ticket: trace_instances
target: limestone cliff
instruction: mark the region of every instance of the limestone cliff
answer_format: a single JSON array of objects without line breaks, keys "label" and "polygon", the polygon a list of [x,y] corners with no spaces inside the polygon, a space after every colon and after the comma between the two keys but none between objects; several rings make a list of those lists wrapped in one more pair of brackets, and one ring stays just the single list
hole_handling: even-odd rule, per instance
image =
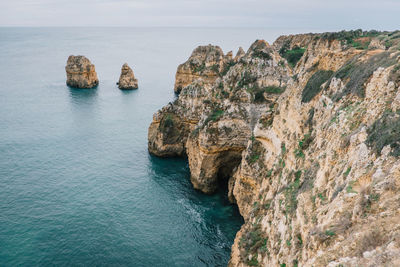
[{"label": "limestone cliff", "polygon": [[79,88],[92,88],[98,85],[99,81],[97,77],[97,74],[95,70],[95,66],[84,56],[76,56],[70,55],[67,61],[67,64],[65,68],[67,77],[67,81],[66,82],[68,86]]},{"label": "limestone cliff", "polygon": [[[188,156],[192,184],[207,194],[214,192],[220,179],[228,179],[230,201],[237,204],[245,222],[235,239],[229,266],[384,266],[400,264],[400,140],[400,32],[358,31],[281,36],[271,45],[263,41],[257,40],[246,53],[232,59],[219,51],[220,64],[227,67],[211,81],[208,76],[199,75],[183,85],[178,99],[156,113],[149,129],[149,152],[161,156]],[[199,49],[196,58],[204,58],[217,47],[208,46],[208,49]]]},{"label": "limestone cliff", "polygon": [[178,66],[176,74],[176,79],[174,89],[175,92],[178,93],[185,87],[189,85],[194,81],[201,77],[204,83],[213,84],[217,77],[219,77],[221,73],[225,71],[225,70],[232,60],[232,53],[225,56],[221,48],[217,46],[208,45],[206,46],[200,46],[193,51],[189,59],[184,63]]}]

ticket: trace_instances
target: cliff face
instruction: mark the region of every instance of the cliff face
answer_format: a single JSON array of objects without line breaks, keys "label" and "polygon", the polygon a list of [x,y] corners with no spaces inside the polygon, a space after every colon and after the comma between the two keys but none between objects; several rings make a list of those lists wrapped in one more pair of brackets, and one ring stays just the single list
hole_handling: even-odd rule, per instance
[{"label": "cliff face", "polygon": [[245,54],[232,60],[221,55],[221,64],[229,67],[219,72],[213,83],[200,76],[182,89],[178,99],[155,114],[154,119],[149,129],[149,151],[160,156],[188,155],[192,185],[206,193],[214,192],[220,179],[228,179],[230,201],[237,204],[246,222],[235,238],[229,266],[333,266],[375,266],[400,265],[400,204],[398,192],[400,176],[400,53],[399,48],[400,32],[352,32],[282,36],[271,46],[263,41],[256,41]]},{"label": "cliff face", "polygon": [[194,81],[201,77],[204,83],[212,85],[218,76],[219,77],[220,73],[232,59],[232,55],[233,54],[229,53],[225,56],[221,48],[217,46],[207,45],[209,46],[200,46],[194,50],[188,61],[178,66],[176,75],[176,79],[174,89],[175,92],[178,93],[185,87],[189,85]]},{"label": "cliff face", "polygon": [[98,85],[99,81],[95,70],[95,66],[84,56],[76,56],[70,55],[67,61],[67,64],[65,68],[66,70],[67,80],[66,82],[68,86],[79,88],[92,88]]}]

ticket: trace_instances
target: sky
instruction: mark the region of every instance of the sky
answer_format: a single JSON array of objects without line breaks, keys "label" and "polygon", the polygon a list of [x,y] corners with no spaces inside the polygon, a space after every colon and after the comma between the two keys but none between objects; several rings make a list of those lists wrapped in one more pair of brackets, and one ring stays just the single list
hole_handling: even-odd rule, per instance
[{"label": "sky", "polygon": [[0,26],[109,26],[146,27],[258,27],[280,29],[306,29],[318,31],[323,31],[361,28],[365,30],[373,29],[380,30],[395,30],[400,28],[400,0],[267,0],[117,0],[0,0]]}]

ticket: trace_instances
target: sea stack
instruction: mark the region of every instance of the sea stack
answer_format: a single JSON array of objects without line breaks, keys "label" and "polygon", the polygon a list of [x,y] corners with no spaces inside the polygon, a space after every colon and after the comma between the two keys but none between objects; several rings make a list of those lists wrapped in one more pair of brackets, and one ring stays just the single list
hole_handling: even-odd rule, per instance
[{"label": "sea stack", "polygon": [[121,89],[125,90],[136,89],[138,88],[138,81],[135,77],[133,71],[126,62],[122,67],[121,72],[120,78],[118,83],[118,88]]},{"label": "sea stack", "polygon": [[95,70],[95,66],[84,56],[78,55],[80,56],[75,56],[71,55],[68,59],[66,67],[65,66],[67,76],[67,80],[66,82],[68,86],[78,88],[92,88],[98,86],[99,82],[96,71]]}]

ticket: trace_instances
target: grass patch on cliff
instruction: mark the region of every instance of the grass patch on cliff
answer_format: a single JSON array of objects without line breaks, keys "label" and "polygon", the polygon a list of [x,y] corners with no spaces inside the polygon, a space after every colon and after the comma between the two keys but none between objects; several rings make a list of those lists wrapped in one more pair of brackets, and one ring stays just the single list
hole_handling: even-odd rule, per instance
[{"label": "grass patch on cliff", "polygon": [[393,156],[398,157],[400,156],[400,111],[395,112],[391,111],[386,111],[383,115],[370,126],[367,131],[368,135],[367,142],[366,142],[374,151],[378,155],[380,155],[382,150],[385,146],[390,146],[392,150],[390,154]]},{"label": "grass patch on cliff", "polygon": [[294,153],[296,158],[303,158],[304,160],[305,156],[304,152],[300,149],[295,149]]},{"label": "grass patch on cliff", "polygon": [[239,88],[239,89],[244,87],[257,81],[257,77],[252,75],[252,73],[251,72],[246,70],[246,71],[243,72],[239,81],[238,80],[237,88]]},{"label": "grass patch on cliff", "polygon": [[173,120],[173,116],[171,114],[167,114],[169,115],[166,115],[163,126],[166,128],[172,127],[174,124]]},{"label": "grass patch on cliff", "polygon": [[[239,245],[241,253],[241,257],[244,262],[251,266],[258,266],[257,257],[258,253],[265,253],[270,254],[267,247],[268,237],[265,237],[261,229],[261,225],[257,223],[251,225],[249,229],[243,233],[241,238],[239,242]],[[249,261],[249,255],[252,255],[250,259]]]},{"label": "grass patch on cliff", "polygon": [[263,164],[265,149],[260,141],[257,140],[252,136],[250,148],[249,148],[251,152],[247,155],[246,160],[249,165],[252,165],[256,163],[257,162],[259,162],[259,164],[263,165]]},{"label": "grass patch on cliff", "polygon": [[329,237],[335,236],[336,234],[334,231],[330,230],[326,230],[325,232],[325,236],[326,235]]},{"label": "grass patch on cliff", "polygon": [[329,80],[332,76],[334,72],[329,70],[318,70],[318,71],[314,73],[308,81],[305,87],[302,92],[302,102],[305,103],[309,102],[319,93],[323,90],[322,85],[324,83]]},{"label": "grass patch on cliff", "polygon": [[257,103],[262,103],[267,101],[267,100],[264,95],[264,93],[269,94],[273,94],[278,95],[276,94],[281,94],[285,91],[286,87],[273,86],[261,87],[260,87],[256,85],[252,87],[247,89],[247,91],[253,95],[254,102]]},{"label": "grass patch on cliff", "polygon": [[313,139],[311,136],[311,134],[305,134],[303,138],[304,139],[299,140],[298,144],[298,148],[296,149],[295,149],[294,153],[296,158],[305,158],[305,155],[303,151],[307,149],[310,145],[312,143]]},{"label": "grass patch on cliff", "polygon": [[181,139],[181,125],[179,121],[179,117],[171,113],[166,113],[162,118],[160,122],[159,128],[160,130],[163,134],[163,142],[166,144],[172,144],[177,142],[180,137]]},{"label": "grass patch on cliff", "polygon": [[296,211],[297,207],[297,197],[299,190],[301,186],[300,178],[301,176],[301,171],[294,174],[295,178],[295,179],[292,183],[288,185],[284,192],[285,200],[285,210],[286,214],[292,214]]},{"label": "grass patch on cliff", "polygon": [[353,47],[359,50],[364,50],[368,49],[369,45],[371,41],[371,39],[367,37],[366,38],[362,38],[352,39],[350,43],[349,44]]},{"label": "grass patch on cliff", "polygon": [[379,67],[386,68],[395,64],[396,64],[396,56],[390,57],[390,52],[384,52],[371,56],[368,60],[360,62],[360,56],[357,56],[350,60],[335,73],[333,77],[339,78],[346,83],[345,87],[343,91],[336,94],[332,97],[334,101],[339,101],[344,95],[352,94],[362,98],[365,97],[365,84],[368,80]]},{"label": "grass patch on cliff", "polygon": [[194,67],[194,71],[195,73],[199,73],[205,70],[206,66],[204,62],[203,64],[199,65],[195,65]]},{"label": "grass patch on cliff", "polygon": [[215,65],[212,65],[210,69],[214,72],[217,73],[219,73],[219,65],[217,64],[213,64]]},{"label": "grass patch on cliff", "polygon": [[227,73],[230,69],[230,68],[236,64],[236,62],[232,60],[228,61],[225,65],[223,69],[220,73],[220,75],[221,77],[226,75]]},{"label": "grass patch on cliff", "polygon": [[254,50],[252,56],[254,57],[266,60],[271,60],[272,58],[270,54],[262,50]]},{"label": "grass patch on cliff", "polygon": [[303,150],[308,148],[312,141],[313,141],[313,137],[312,139],[311,134],[305,134],[303,138],[303,139],[300,140],[298,146],[299,144],[299,148],[303,149]]},{"label": "grass patch on cliff", "polygon": [[224,110],[220,109],[217,109],[213,110],[211,114],[207,117],[204,123],[205,126],[206,124],[207,126],[208,122],[212,121],[216,121],[220,119],[223,115],[224,114]]},{"label": "grass patch on cliff", "polygon": [[330,40],[330,41],[335,40],[339,40],[343,42],[341,43],[345,43],[353,46],[353,47],[357,47],[356,43],[354,46],[353,45],[357,39],[364,37],[374,37],[379,35],[384,32],[382,32],[374,30],[368,31],[364,31],[361,29],[356,29],[358,30],[354,30],[346,31],[345,30],[338,32],[329,32],[321,34],[320,37],[321,39]]},{"label": "grass patch on cliff", "polygon": [[288,49],[290,48],[290,44],[291,43],[287,42],[280,48],[279,53],[282,57],[286,59],[290,66],[293,68],[301,58],[305,52],[305,50],[307,49],[296,46],[292,49]]}]

